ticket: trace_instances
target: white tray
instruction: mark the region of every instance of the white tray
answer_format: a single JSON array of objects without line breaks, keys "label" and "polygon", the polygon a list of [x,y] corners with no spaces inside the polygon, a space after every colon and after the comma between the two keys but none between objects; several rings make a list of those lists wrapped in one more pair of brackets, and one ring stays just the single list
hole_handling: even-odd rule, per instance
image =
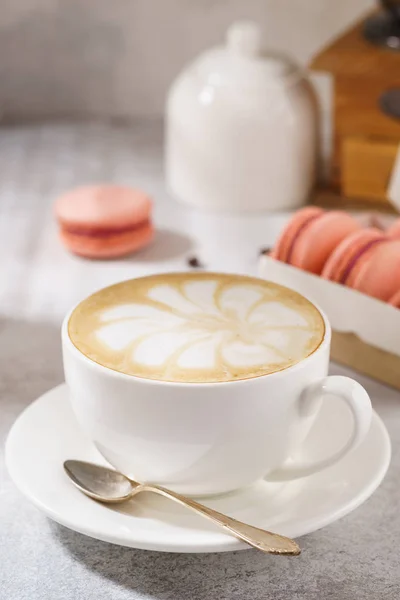
[{"label": "white tray", "polygon": [[378,300],[339,284],[331,282],[297,268],[278,261],[267,256],[263,256],[260,260],[259,269],[259,276],[294,289],[307,297],[321,308],[328,318],[334,331],[342,333],[354,333],[365,343],[400,357],[400,310]]}]

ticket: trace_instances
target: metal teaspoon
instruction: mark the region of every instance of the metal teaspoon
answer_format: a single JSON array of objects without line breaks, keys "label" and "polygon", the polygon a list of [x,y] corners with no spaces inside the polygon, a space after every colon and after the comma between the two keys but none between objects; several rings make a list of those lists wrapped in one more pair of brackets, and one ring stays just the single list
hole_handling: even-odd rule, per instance
[{"label": "metal teaspoon", "polygon": [[75,460],[68,460],[64,462],[64,470],[72,482],[79,490],[91,498],[103,503],[119,503],[129,499],[139,493],[144,491],[157,493],[178,503],[209,519],[239,539],[256,548],[266,553],[292,556],[299,555],[301,551],[297,543],[289,538],[254,527],[227,516],[175,492],[156,485],[135,482],[119,472],[102,466],[87,462]]}]

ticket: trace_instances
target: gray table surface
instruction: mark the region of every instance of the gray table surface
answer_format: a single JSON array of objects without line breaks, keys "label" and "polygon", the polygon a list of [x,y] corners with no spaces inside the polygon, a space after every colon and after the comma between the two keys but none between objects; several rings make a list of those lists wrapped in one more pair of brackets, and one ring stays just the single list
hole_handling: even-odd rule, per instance
[{"label": "gray table surface", "polygon": [[[400,539],[400,455],[400,394],[366,378],[357,376],[370,393],[375,408],[387,425],[393,444],[392,463],[384,482],[371,499],[353,513],[336,523],[300,540],[304,553],[296,560],[265,556],[252,550],[223,554],[192,555],[156,553],[123,548],[90,539],[51,522],[34,507],[15,489],[4,468],[3,442],[15,418],[31,401],[63,380],[59,339],[59,324],[63,313],[74,301],[96,287],[128,276],[161,269],[184,268],[186,259],[210,229],[204,223],[197,231],[190,227],[190,218],[183,223],[183,212],[169,203],[162,181],[160,127],[156,124],[141,124],[131,129],[95,124],[83,125],[66,124],[0,129],[0,257],[0,600],[110,599],[117,600],[153,598],[177,600],[270,599],[278,600],[307,599],[398,599],[400,595],[399,543]],[[156,197],[156,222],[161,232],[154,248],[143,252],[132,260],[101,264],[82,261],[69,256],[57,244],[50,207],[55,194],[74,184],[98,179],[120,181],[142,186]],[[248,251],[240,270],[255,271],[256,245],[272,242],[282,222],[279,217],[251,224],[249,238],[254,246],[254,260]],[[224,259],[224,265],[216,261],[214,267],[235,268],[235,264]],[[333,366],[332,372],[349,374],[345,369]]]}]

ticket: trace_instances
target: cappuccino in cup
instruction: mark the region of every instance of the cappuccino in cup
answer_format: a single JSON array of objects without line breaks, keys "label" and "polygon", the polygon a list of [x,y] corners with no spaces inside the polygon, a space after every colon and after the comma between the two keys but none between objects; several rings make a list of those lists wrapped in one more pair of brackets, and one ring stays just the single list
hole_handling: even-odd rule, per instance
[{"label": "cappuccino in cup", "polygon": [[[79,303],[65,318],[62,329],[64,367],[72,408],[81,427],[109,463],[132,479],[162,485],[184,494],[199,496],[231,491],[266,477],[284,479],[308,475],[332,465],[359,443],[367,433],[371,417],[371,405],[367,393],[357,382],[345,377],[327,376],[331,333],[328,321],[314,304],[294,291],[271,282],[244,276],[214,273],[176,273],[155,275],[123,282],[101,290]],[[299,451],[315,420],[325,396],[348,404],[354,429],[347,443],[330,456],[303,463]]]},{"label": "cappuccino in cup", "polygon": [[322,342],[325,331],[324,319],[314,305],[299,294],[273,283],[238,275],[181,273],[157,275],[123,282],[100,291],[83,301],[72,313],[68,326],[69,336],[76,348],[93,361],[110,369],[138,377],[173,382],[225,382],[258,377],[288,368],[312,354]]}]

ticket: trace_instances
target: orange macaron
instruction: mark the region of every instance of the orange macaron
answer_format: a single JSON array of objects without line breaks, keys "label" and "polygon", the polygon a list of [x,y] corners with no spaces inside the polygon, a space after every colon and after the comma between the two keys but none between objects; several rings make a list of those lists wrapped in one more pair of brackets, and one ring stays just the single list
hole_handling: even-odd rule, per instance
[{"label": "orange macaron", "polygon": [[387,302],[391,300],[396,292],[400,289],[400,240],[387,240],[377,246],[367,262],[361,266],[352,286],[354,289]]},{"label": "orange macaron", "polygon": [[375,228],[366,228],[354,232],[345,238],[332,253],[325,265],[321,274],[323,278],[332,280],[332,281],[353,287],[355,281],[358,280],[360,271],[368,260],[378,244],[388,239],[381,231]]},{"label": "orange macaron", "polygon": [[396,219],[392,224],[387,230],[386,232],[389,237],[394,238],[400,238],[400,219]]},{"label": "orange macaron", "polygon": [[331,255],[322,272],[322,277],[350,287],[363,293],[385,301],[390,301],[393,296],[400,288],[400,240],[392,240],[380,230],[373,228],[368,228],[354,233],[346,238]]},{"label": "orange macaron", "polygon": [[59,232],[62,243],[73,253],[87,258],[102,259],[119,257],[135,252],[149,243],[153,237],[153,227],[151,221],[151,215],[152,203],[148,195],[141,191],[129,187],[117,185],[93,185],[74,189],[59,197],[55,204],[55,213],[59,226]]},{"label": "orange macaron", "polygon": [[328,258],[341,241],[354,232],[360,230],[361,226],[351,215],[341,211],[327,212],[318,207],[307,207],[295,213],[283,231],[271,253],[271,257],[313,273],[320,274]]}]

